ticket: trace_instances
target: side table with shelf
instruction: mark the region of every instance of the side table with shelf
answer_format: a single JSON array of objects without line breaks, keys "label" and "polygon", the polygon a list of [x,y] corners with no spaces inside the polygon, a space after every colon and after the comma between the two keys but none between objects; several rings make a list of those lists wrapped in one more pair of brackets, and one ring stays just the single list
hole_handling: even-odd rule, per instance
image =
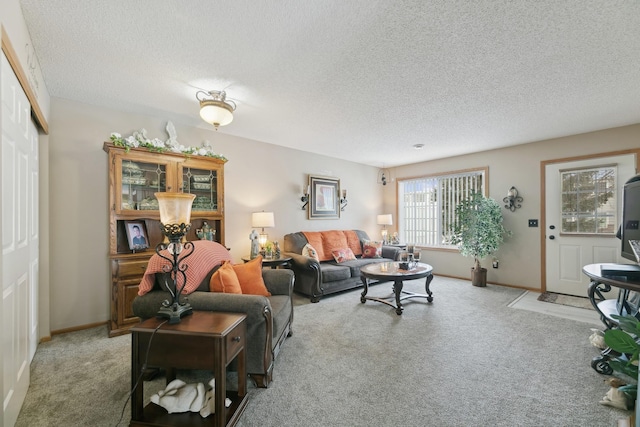
[{"label": "side table with shelf", "polygon": [[[628,264],[603,264],[590,264],[583,267],[583,273],[589,277],[590,283],[588,290],[588,296],[592,304],[600,316],[601,321],[608,330],[618,326],[618,320],[611,315],[625,315],[638,316],[640,309],[640,266]],[[611,351],[608,347],[598,356],[593,359],[591,365],[597,372],[608,375],[613,372],[608,362]],[[617,296],[613,298],[608,298],[603,294],[610,292],[614,287],[619,289]]]},{"label": "side table with shelf", "polygon": [[[246,390],[246,354],[245,350],[246,334],[245,314],[194,311],[192,315],[183,317],[180,323],[171,325],[158,318],[149,319],[131,328],[132,336],[132,356],[131,383],[133,388],[141,376],[144,365],[166,368],[169,373],[177,369],[212,370],[215,380],[215,412],[206,418],[202,418],[199,413],[192,412],[168,414],[164,408],[151,402],[143,408],[144,390],[144,383],[142,379],[132,394],[130,427],[155,426],[234,426],[247,405],[248,398]],[[236,357],[238,368],[238,384],[237,391],[226,390],[226,368]],[[225,409],[225,398],[229,398],[233,403]],[[172,379],[168,374],[167,383]]]}]

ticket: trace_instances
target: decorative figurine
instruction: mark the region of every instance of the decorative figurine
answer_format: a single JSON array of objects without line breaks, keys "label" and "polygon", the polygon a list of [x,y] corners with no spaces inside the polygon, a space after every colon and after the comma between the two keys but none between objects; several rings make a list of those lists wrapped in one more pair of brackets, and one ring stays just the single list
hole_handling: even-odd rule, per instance
[{"label": "decorative figurine", "polygon": [[274,246],[274,253],[275,259],[279,259],[281,256],[281,250],[278,241],[275,241],[273,242]]},{"label": "decorative figurine", "polygon": [[399,244],[399,240],[398,233],[396,232],[394,232],[391,239],[391,243],[394,244]]},{"label": "decorative figurine", "polygon": [[258,239],[259,235],[256,230],[253,230],[250,235],[249,237],[251,241],[251,247],[250,258],[252,259],[256,258],[260,251],[260,247]]},{"label": "decorative figurine", "polygon": [[214,241],[215,232],[213,231],[206,221],[204,221],[202,229],[204,237],[205,240]]},{"label": "decorative figurine", "polygon": [[171,121],[167,122],[166,130],[169,137],[165,143],[169,146],[178,146],[177,133],[173,124]]}]

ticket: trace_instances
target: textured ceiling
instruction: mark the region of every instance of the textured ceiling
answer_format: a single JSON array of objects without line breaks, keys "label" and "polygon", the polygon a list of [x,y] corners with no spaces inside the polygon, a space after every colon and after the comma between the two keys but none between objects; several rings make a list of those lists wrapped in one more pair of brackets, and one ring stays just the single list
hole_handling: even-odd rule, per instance
[{"label": "textured ceiling", "polygon": [[[211,127],[199,119],[196,90],[223,90],[239,104],[233,122],[219,132],[377,166],[394,166],[636,123],[640,123],[640,1],[451,1],[307,0],[303,1],[121,0],[20,0],[50,95],[121,110],[154,115],[186,125]],[[413,150],[413,144],[425,144],[424,150]]]}]

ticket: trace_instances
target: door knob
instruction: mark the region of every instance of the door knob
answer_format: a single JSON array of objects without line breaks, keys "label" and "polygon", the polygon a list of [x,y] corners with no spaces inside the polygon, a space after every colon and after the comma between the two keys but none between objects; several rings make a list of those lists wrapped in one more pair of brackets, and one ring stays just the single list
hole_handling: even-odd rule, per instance
[{"label": "door knob", "polygon": [[551,225],[548,227],[552,230],[555,229],[555,225]]},{"label": "door knob", "polygon": [[554,240],[556,238],[554,237],[556,236],[553,235],[549,236],[550,241],[551,240]]}]

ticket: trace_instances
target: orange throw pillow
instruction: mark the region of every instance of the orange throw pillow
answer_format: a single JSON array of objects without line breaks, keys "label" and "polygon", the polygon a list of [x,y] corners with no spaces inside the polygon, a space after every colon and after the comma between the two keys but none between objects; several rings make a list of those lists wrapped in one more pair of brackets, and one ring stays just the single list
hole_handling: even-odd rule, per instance
[{"label": "orange throw pillow", "polygon": [[246,263],[233,265],[233,268],[238,279],[243,294],[249,294],[267,296],[271,296],[271,294],[266,287],[262,275],[262,257],[260,255]]},{"label": "orange throw pillow", "polygon": [[217,292],[239,294],[243,294],[238,277],[233,267],[229,261],[225,261],[212,276],[210,282],[210,292]]}]

